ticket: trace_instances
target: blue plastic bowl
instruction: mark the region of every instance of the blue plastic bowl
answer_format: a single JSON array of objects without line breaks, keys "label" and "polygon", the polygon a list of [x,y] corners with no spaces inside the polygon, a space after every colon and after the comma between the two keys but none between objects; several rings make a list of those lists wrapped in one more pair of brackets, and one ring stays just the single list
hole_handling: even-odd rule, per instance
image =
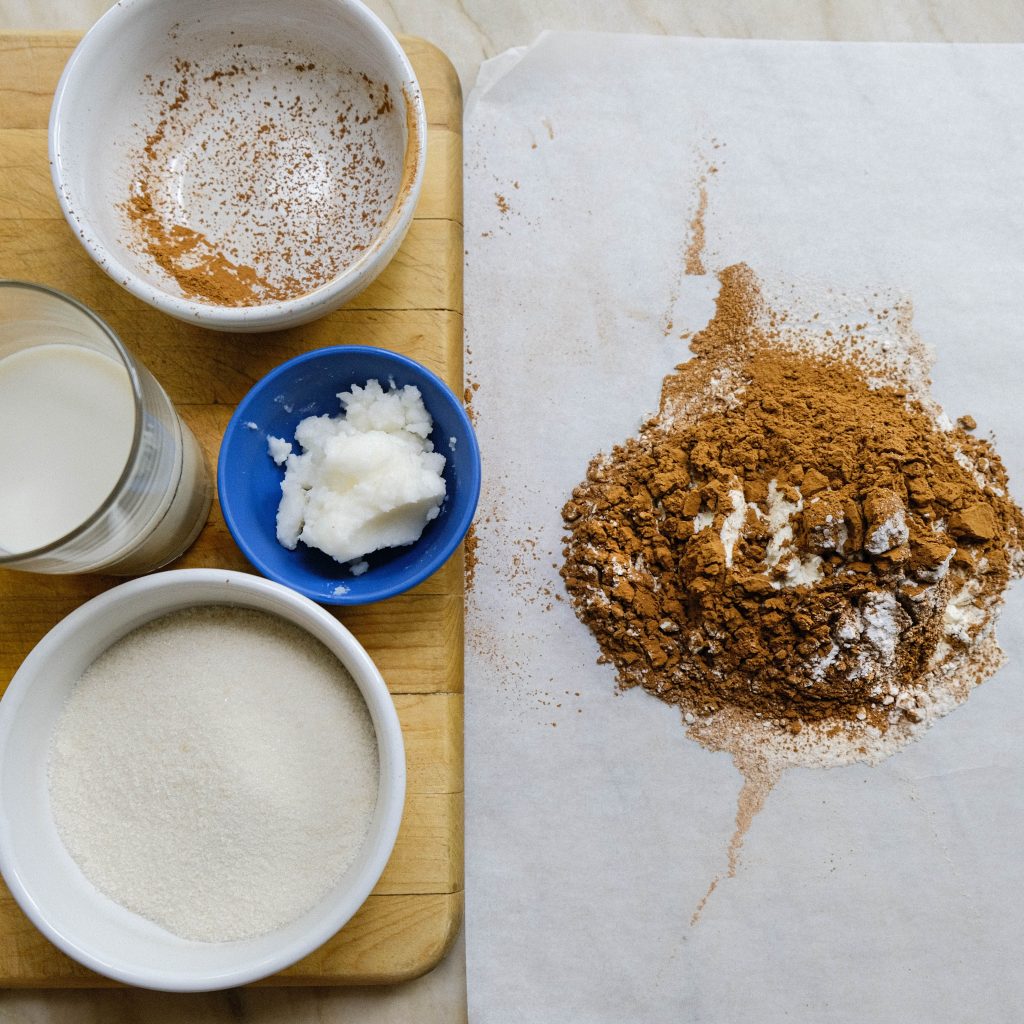
[{"label": "blue plastic bowl", "polygon": [[[258,382],[242,400],[226,428],[218,463],[219,500],[229,531],[251,564],[265,577],[286,585],[321,604],[356,605],[381,601],[412,588],[440,568],[457,547],[470,526],[478,500],[481,475],[479,450],[473,428],[459,398],[434,374],[415,361],[387,350],[361,346],[336,346],[307,353],[282,364]],[[293,442],[298,421],[312,415],[340,415],[343,410],[337,394],[376,377],[383,387],[417,385],[435,425],[430,440],[445,459],[446,496],[439,513],[413,545],[383,550],[367,556],[368,571],[355,577],[344,564],[301,543],[292,552],[276,540],[276,516],[284,470],[274,463],[267,450],[268,434]]]}]

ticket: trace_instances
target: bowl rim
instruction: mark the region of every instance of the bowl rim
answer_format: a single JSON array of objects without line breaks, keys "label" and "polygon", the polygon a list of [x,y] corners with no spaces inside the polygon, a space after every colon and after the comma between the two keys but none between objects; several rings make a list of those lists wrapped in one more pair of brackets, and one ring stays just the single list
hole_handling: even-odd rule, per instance
[{"label": "bowl rim", "polygon": [[221,306],[180,296],[148,283],[136,270],[116,257],[103,243],[88,220],[81,219],[75,211],[76,203],[64,174],[63,141],[68,97],[81,91],[77,76],[87,57],[97,53],[116,52],[120,21],[140,8],[165,6],[164,0],[119,0],[92,25],[72,52],[56,86],[48,123],[48,153],[52,182],[63,216],[89,255],[105,273],[137,298],[172,316],[213,330],[248,331],[283,329],[322,315],[368,284],[383,269],[411,225],[422,188],[427,156],[427,118],[422,88],[404,48],[380,18],[360,0],[321,0],[330,5],[349,10],[361,19],[383,49],[397,60],[406,83],[402,90],[407,132],[406,150],[397,198],[379,231],[365,251],[330,280],[294,298],[249,306]]},{"label": "bowl rim", "polygon": [[[444,564],[464,538],[474,518],[480,494],[482,476],[480,450],[471,419],[458,396],[439,376],[414,359],[391,350],[363,345],[338,345],[313,350],[287,360],[257,381],[241,400],[225,429],[218,458],[217,475],[218,498],[224,520],[234,540],[254,568],[267,578],[289,587],[320,604],[351,606],[370,604],[404,593],[425,580]],[[349,354],[368,355],[394,367],[402,367],[431,381],[448,400],[465,429],[473,473],[465,483],[469,499],[462,513],[447,525],[450,535],[434,556],[398,584],[362,594],[352,592],[324,595],[292,580],[268,566],[238,528],[232,504],[232,489],[227,483],[227,459],[230,436],[239,432],[252,418],[248,408],[256,397],[299,365]]]},{"label": "bowl rim", "polygon": [[[337,648],[327,645],[351,674],[372,715],[381,765],[377,807],[383,806],[376,845],[351,886],[338,898],[336,912],[327,916],[321,924],[280,947],[276,954],[265,954],[239,967],[187,973],[112,965],[52,924],[21,877],[9,828],[0,828],[0,872],[21,909],[46,938],[77,962],[105,976],[130,985],[168,992],[212,991],[251,983],[283,970],[323,945],[351,920],[378,882],[393,851],[405,806],[406,774],[404,738],[394,701],[377,666],[353,634],[330,613],[292,589],[252,574],[229,570],[198,568],[163,571],[122,583],[85,602],[56,624],[35,646],[19,667],[0,703],[0,765],[18,721],[19,711],[28,691],[38,684],[36,666],[55,656],[68,636],[81,631],[106,616],[112,606],[130,604],[143,592],[162,591],[168,606],[144,621],[151,621],[182,607],[179,598],[199,587],[196,605],[232,605],[231,592],[245,591],[266,613],[280,615],[283,605],[295,613],[294,625],[315,636],[309,625],[315,623],[329,634]],[[6,815],[0,807],[0,818],[6,825]]]}]

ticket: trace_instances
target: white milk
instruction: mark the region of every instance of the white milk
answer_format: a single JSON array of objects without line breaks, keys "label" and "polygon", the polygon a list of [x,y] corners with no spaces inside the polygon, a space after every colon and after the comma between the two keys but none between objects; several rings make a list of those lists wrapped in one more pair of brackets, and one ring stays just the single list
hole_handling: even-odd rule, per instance
[{"label": "white milk", "polygon": [[135,409],[129,376],[123,365],[98,352],[75,345],[57,343],[22,349],[0,360],[0,549],[10,553],[29,551],[64,536],[91,516],[111,493],[125,468],[132,444]]}]

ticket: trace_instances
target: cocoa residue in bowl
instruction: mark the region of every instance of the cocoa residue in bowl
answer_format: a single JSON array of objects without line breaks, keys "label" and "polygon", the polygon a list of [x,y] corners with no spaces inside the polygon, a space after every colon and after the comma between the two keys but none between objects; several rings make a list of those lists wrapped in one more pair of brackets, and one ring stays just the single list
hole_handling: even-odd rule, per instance
[{"label": "cocoa residue in bowl", "polygon": [[405,113],[406,155],[392,153],[396,102],[388,85],[374,82],[368,75],[321,68],[315,61],[238,46],[210,62],[176,59],[171,74],[148,79],[155,114],[135,163],[130,195],[121,207],[128,226],[128,246],[144,256],[188,298],[222,306],[243,307],[290,300],[310,292],[332,280],[371,249],[386,229],[406,191],[418,144]]},{"label": "cocoa residue in bowl", "polygon": [[203,234],[179,224],[167,225],[155,208],[147,186],[142,184],[126,205],[127,215],[138,230],[139,241],[156,265],[175,281],[186,296],[225,306],[243,306],[266,301],[281,301],[303,293],[307,288],[293,278],[287,278],[281,288],[261,277],[252,267],[233,262]]}]

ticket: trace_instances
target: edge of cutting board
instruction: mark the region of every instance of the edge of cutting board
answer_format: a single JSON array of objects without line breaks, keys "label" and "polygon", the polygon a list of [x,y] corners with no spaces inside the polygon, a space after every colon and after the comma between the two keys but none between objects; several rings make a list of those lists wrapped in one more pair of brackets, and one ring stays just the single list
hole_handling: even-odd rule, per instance
[{"label": "edge of cutting board", "polygon": [[[463,385],[462,318],[462,98],[456,71],[441,50],[420,38],[400,37],[418,75],[427,106],[428,154],[424,186],[412,228],[395,260],[371,287],[338,312],[306,327],[259,337],[217,335],[170,320],[128,296],[91,263],[62,220],[49,182],[45,128],[55,84],[81,32],[0,32],[0,274],[51,283],[87,303],[116,328],[167,389],[214,465],[223,428],[234,405],[256,379],[297,352],[331,343],[361,342],[393,347],[427,364],[460,393]],[[338,935],[298,963],[259,985],[357,985],[394,983],[421,976],[439,963],[455,940],[463,915],[463,764],[462,760],[463,564],[461,549],[438,573],[409,593],[385,603],[337,612],[372,653],[394,694],[407,744],[409,791],[396,849],[374,893]],[[0,689],[38,639],[73,607],[120,581],[110,577],[51,577],[0,572]],[[60,953],[34,928],[0,884],[0,988],[119,987]],[[173,568],[209,564],[252,571],[228,535],[216,504],[201,539]]]}]

